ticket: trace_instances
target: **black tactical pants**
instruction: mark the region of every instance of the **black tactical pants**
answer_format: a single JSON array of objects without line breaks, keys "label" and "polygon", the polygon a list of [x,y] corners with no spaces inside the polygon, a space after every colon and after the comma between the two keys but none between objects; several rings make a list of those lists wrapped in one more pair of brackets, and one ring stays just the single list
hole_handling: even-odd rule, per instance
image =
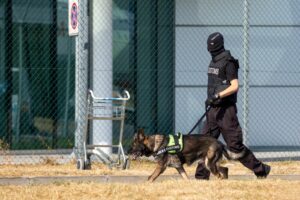
[{"label": "black tactical pants", "polygon": [[[242,129],[241,128],[237,116],[237,109],[235,104],[233,105],[228,105],[220,107],[212,107],[207,114],[207,122],[204,127],[201,134],[208,135],[218,138],[221,133],[223,137],[228,149],[244,166],[253,171],[256,175],[260,175],[265,173],[263,163],[256,158],[252,152],[252,151],[247,148],[243,143]],[[196,170],[195,178],[200,179],[209,179],[210,173],[205,167],[204,163],[200,162]]]}]

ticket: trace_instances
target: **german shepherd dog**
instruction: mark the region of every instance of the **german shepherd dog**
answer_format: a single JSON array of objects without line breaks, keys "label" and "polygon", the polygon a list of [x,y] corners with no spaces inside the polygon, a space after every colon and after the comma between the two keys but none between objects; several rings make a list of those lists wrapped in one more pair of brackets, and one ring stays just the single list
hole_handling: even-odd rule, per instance
[{"label": "german shepherd dog", "polygon": [[148,157],[152,155],[156,157],[157,163],[156,169],[154,171],[148,178],[148,181],[153,182],[159,175],[163,173],[168,166],[176,168],[179,173],[184,179],[189,179],[183,167],[183,163],[184,164],[190,165],[196,161],[201,159],[205,161],[205,165],[208,170],[219,179],[228,179],[228,168],[219,166],[222,159],[223,155],[228,159],[230,159],[230,157],[226,150],[224,145],[216,139],[212,137],[202,136],[198,134],[196,135],[183,135],[183,148],[181,152],[177,154],[170,154],[166,152],[156,156],[158,151],[165,147],[168,143],[168,137],[160,134],[148,135],[150,136],[145,135],[143,129],[139,129],[137,133],[135,133],[133,141],[131,147],[128,151],[130,158],[134,160],[141,156],[145,156]]}]

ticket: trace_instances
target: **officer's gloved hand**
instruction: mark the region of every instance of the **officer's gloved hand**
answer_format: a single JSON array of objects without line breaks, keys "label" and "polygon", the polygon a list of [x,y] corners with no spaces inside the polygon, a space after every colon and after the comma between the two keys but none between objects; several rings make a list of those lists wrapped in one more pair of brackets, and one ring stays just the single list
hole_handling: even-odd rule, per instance
[{"label": "officer's gloved hand", "polygon": [[214,106],[216,103],[220,98],[219,94],[216,94],[211,97],[208,97],[206,101],[205,102],[206,107],[210,106]]}]

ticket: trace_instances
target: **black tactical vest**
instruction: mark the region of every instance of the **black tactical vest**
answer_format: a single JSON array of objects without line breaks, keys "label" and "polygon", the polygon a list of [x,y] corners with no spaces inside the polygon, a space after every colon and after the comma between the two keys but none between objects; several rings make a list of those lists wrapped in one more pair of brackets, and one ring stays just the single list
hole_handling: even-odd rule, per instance
[{"label": "black tactical vest", "polygon": [[[239,60],[234,59],[231,55],[229,51],[225,51],[214,57],[216,58],[214,58],[210,63],[208,69],[208,86],[207,93],[208,97],[211,97],[217,93],[218,93],[224,90],[228,87],[230,86],[230,81],[226,79],[226,66],[229,62],[233,62],[235,66],[235,67],[239,68],[238,61]],[[234,94],[218,100],[215,104],[217,105],[235,103],[237,102],[237,95],[235,92]]]}]

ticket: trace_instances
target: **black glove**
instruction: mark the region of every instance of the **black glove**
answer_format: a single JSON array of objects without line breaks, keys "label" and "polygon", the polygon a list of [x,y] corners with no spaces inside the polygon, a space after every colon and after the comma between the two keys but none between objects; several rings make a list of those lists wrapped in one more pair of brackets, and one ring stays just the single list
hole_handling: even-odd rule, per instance
[{"label": "black glove", "polygon": [[216,94],[211,97],[207,98],[207,100],[205,102],[206,107],[216,105],[214,104],[218,101],[217,100],[221,99],[220,98],[219,94]]}]

